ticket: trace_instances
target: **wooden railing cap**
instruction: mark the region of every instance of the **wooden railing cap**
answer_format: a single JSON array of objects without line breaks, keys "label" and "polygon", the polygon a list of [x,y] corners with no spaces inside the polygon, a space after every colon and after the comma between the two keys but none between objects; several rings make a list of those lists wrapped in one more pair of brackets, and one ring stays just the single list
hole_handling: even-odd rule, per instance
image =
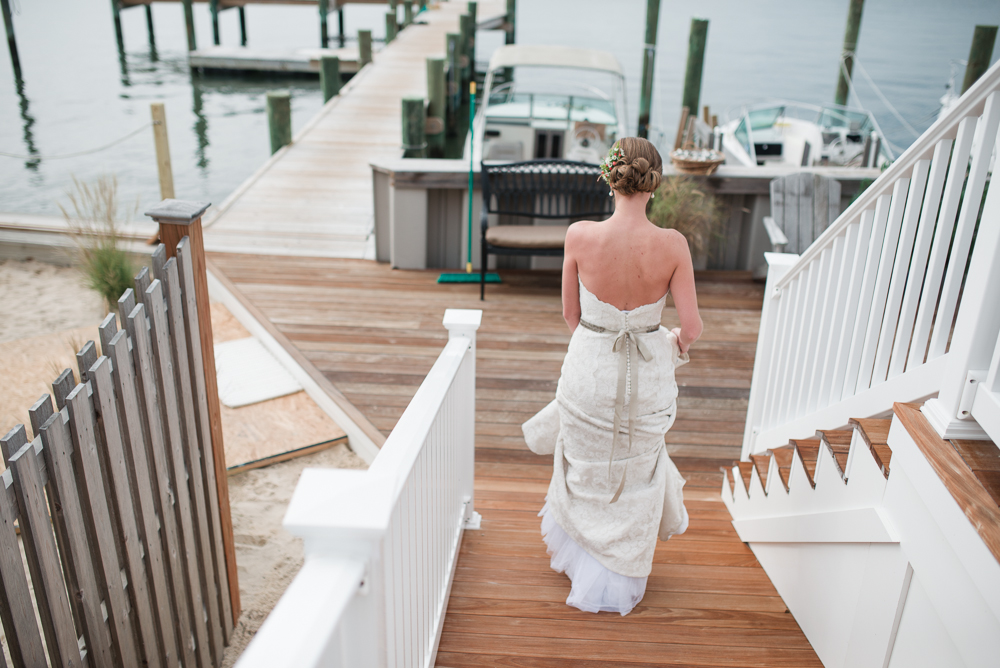
[{"label": "wooden railing cap", "polygon": [[177,224],[190,224],[201,217],[211,204],[172,199],[165,199],[144,214],[159,223]]}]

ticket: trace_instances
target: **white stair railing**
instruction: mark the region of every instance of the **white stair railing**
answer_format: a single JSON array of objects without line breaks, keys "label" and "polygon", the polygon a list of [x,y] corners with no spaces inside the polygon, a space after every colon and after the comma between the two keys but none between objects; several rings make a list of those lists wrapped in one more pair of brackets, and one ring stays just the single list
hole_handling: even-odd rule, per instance
[{"label": "white stair railing", "polygon": [[479,516],[473,509],[475,409],[475,341],[482,311],[448,309],[443,320],[450,336],[447,344],[368,470],[306,469],[298,483],[284,521],[285,529],[304,539],[305,564],[238,661],[238,668],[341,666],[433,668],[464,528],[479,527]]},{"label": "white stair railing", "polygon": [[[890,411],[894,402],[926,401],[924,412],[943,438],[985,438],[972,409],[975,387],[968,377],[985,378],[996,346],[1000,322],[1000,271],[995,260],[1000,250],[1000,188],[988,188],[1000,121],[1000,66],[995,65],[961,97],[958,105],[930,128],[851,205],[801,256],[768,254],[769,271],[757,349],[742,456],[784,444],[791,438],[811,437],[816,429],[846,426],[850,417],[866,417]],[[984,399],[979,413],[988,409]]]}]

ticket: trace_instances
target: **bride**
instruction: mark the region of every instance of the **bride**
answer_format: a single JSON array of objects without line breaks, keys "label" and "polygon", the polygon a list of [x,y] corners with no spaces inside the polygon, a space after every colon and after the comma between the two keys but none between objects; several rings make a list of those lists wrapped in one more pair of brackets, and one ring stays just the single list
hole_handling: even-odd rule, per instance
[{"label": "bride", "polygon": [[[567,573],[573,585],[566,604],[591,612],[612,611],[625,615],[643,598],[658,536],[664,540],[687,529],[688,518],[681,493],[684,481],[667,454],[663,436],[675,420],[677,389],[673,369],[687,362],[687,351],[702,332],[688,242],[679,232],[657,228],[645,217],[646,206],[661,181],[662,161],[656,149],[646,139],[626,137],[615,144],[601,170],[615,197],[615,213],[605,221],[581,221],[570,226],[566,239],[562,279],[563,314],[572,335],[558,384],[556,400],[523,425],[526,442],[536,454],[554,454],[553,476],[539,517],[553,570]],[[669,331],[659,325],[667,293],[671,294],[682,326]]]}]

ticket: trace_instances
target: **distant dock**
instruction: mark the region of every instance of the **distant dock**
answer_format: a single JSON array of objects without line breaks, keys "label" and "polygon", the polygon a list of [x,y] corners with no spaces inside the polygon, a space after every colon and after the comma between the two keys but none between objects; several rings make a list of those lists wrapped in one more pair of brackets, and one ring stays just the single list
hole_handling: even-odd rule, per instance
[{"label": "distant dock", "polygon": [[188,57],[190,69],[208,71],[244,72],[249,71],[312,74],[318,75],[320,70],[320,61],[323,56],[335,56],[339,58],[341,74],[355,74],[359,69],[359,51],[356,45],[338,48],[263,49],[233,46],[210,46],[190,52]]}]

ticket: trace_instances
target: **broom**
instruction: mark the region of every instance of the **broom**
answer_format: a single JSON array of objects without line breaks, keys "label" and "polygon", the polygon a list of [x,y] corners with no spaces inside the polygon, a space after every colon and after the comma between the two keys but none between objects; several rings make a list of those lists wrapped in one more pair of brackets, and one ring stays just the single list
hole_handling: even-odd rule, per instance
[{"label": "broom", "polygon": [[[473,124],[475,111],[476,84],[473,80],[470,84],[469,138],[470,144],[470,157],[468,203],[468,241],[466,269],[465,273],[458,272],[442,273],[437,280],[438,283],[480,283],[480,276],[473,273],[471,258],[472,254],[472,236],[473,200],[474,136]],[[486,276],[486,283],[501,283],[499,275],[494,272],[488,272]]]}]

